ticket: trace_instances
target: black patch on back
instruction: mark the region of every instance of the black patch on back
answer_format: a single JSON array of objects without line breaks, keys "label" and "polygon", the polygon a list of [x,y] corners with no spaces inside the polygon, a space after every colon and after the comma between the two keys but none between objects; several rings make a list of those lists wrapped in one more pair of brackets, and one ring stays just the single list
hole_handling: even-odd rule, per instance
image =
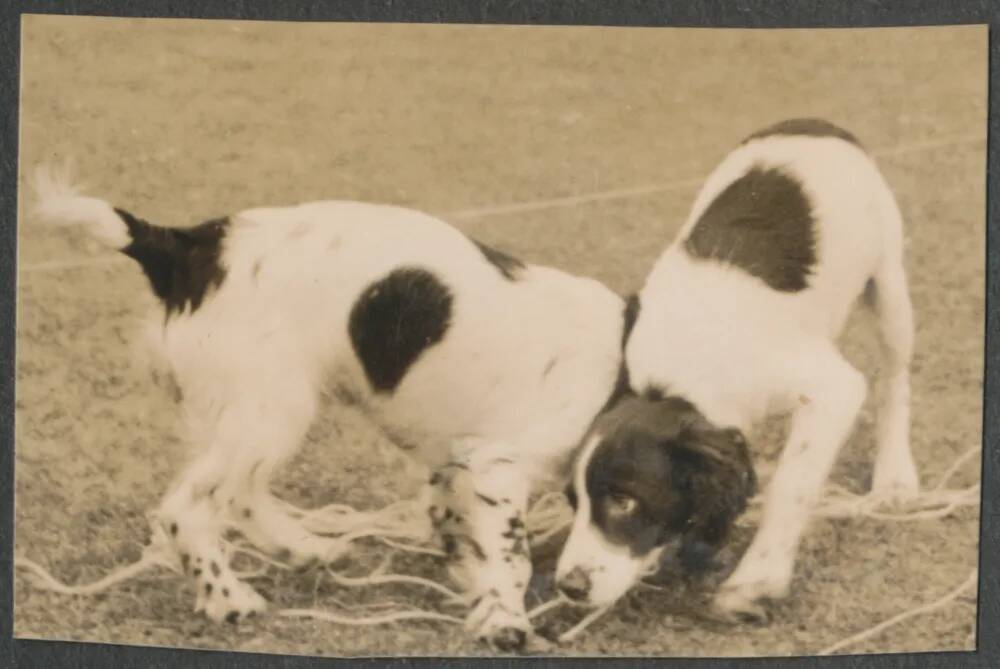
[{"label": "black patch on back", "polygon": [[351,310],[348,326],[349,335],[354,349],[374,390],[378,392],[392,392],[402,380],[409,368],[426,349],[441,342],[450,324],[453,297],[447,287],[428,271],[415,268],[400,268],[369,286],[359,297]]},{"label": "black patch on back", "polygon": [[810,202],[798,182],[780,170],[769,168],[753,167],[745,174],[731,183],[710,203],[694,226],[684,243],[685,251],[694,258],[715,260],[735,266],[762,280],[773,289],[785,292],[798,292],[808,287],[808,278],[816,262],[814,221]]},{"label": "black patch on back", "polygon": [[197,310],[210,290],[217,288],[223,283],[226,273],[220,262],[223,241],[230,225],[228,217],[219,218],[188,228],[171,228],[155,226],[122,209],[115,208],[116,212],[128,228],[133,241],[121,251],[138,262],[146,275],[154,293],[164,305],[168,317],[174,313],[183,313],[188,307],[192,313]]},{"label": "black patch on back", "polygon": [[794,135],[820,137],[834,137],[861,147],[860,142],[853,134],[836,125],[824,120],[816,118],[796,118],[782,121],[758,131],[745,138],[742,143],[744,144],[752,140],[777,135]]},{"label": "black patch on back", "polygon": [[480,251],[487,261],[491,264],[499,271],[502,276],[511,281],[516,281],[520,270],[524,269],[525,265],[521,260],[506,253],[498,250],[475,239],[470,238]]}]

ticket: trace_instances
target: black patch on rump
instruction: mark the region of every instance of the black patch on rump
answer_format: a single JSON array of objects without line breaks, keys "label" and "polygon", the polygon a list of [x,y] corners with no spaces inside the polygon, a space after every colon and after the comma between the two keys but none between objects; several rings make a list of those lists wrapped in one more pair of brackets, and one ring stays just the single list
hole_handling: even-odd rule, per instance
[{"label": "black patch on rump", "polygon": [[[682,398],[672,396],[656,401],[630,396],[598,420],[594,430],[603,436],[586,466],[585,480],[594,523],[609,542],[628,547],[633,555],[640,556],[676,537],[681,537],[681,552],[685,555],[712,555],[725,540],[732,525],[756,490],[756,482],[746,443],[737,429],[718,429],[709,423],[694,406]],[[615,500],[624,496],[636,500],[635,508],[626,514],[615,511]]]},{"label": "black patch on rump", "polygon": [[708,206],[695,224],[684,243],[685,251],[694,258],[712,260],[735,266],[762,280],[772,289],[784,292],[797,292],[808,288],[808,278],[816,261],[814,220],[809,200],[798,182],[778,169],[755,167],[728,185]]},{"label": "black patch on rump", "polygon": [[440,342],[445,335],[450,324],[453,298],[447,287],[428,271],[416,268],[401,268],[392,272],[363,291],[354,305],[349,316],[348,331],[355,352],[375,392],[391,392],[398,386],[410,367],[426,349]]},{"label": "black patch on rump", "polygon": [[511,281],[516,281],[520,270],[524,269],[525,265],[521,260],[506,253],[498,250],[475,239],[470,238],[488,262],[494,266],[499,271],[502,276]]},{"label": "black patch on rump", "polygon": [[782,121],[769,126],[750,135],[743,140],[743,144],[753,140],[778,135],[806,136],[819,137],[834,137],[861,147],[860,142],[853,134],[834,124],[819,118],[797,118]]},{"label": "black patch on rump", "polygon": [[192,313],[200,307],[208,293],[223,283],[226,273],[220,262],[223,241],[231,224],[227,217],[215,219],[189,228],[170,228],[153,225],[122,209],[115,208],[116,212],[126,225],[132,240],[121,252],[137,261],[149,280],[153,293],[163,304],[168,317],[174,313],[181,313],[189,308]]}]

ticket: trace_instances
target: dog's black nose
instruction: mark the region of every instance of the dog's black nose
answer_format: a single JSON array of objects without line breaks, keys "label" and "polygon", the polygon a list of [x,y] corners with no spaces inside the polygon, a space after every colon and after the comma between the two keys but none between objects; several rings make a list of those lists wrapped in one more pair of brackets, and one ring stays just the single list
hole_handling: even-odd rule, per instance
[{"label": "dog's black nose", "polygon": [[591,586],[590,578],[586,572],[580,567],[575,567],[558,582],[558,589],[570,599],[576,601],[585,600],[589,593]]}]

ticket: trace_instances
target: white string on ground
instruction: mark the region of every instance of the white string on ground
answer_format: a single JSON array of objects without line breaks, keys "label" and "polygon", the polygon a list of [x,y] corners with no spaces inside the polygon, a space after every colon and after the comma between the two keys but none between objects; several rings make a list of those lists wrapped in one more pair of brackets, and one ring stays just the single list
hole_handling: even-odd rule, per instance
[{"label": "white string on ground", "polygon": [[835,643],[819,651],[816,655],[828,655],[871,638],[882,632],[911,618],[933,612],[946,606],[954,601],[966,591],[977,587],[978,581],[978,569],[974,568],[961,584],[938,599],[930,603],[900,613],[874,626]]},{"label": "white string on ground", "polygon": [[[397,502],[377,511],[358,511],[339,503],[308,511],[283,502],[286,512],[300,520],[308,520],[311,530],[328,535],[338,535],[346,551],[354,540],[367,536],[387,543],[399,537],[419,542],[428,540],[427,508],[429,498],[425,491],[415,499]],[[946,489],[947,482],[982,449],[976,446],[961,454],[946,470],[934,487],[922,493],[907,512],[885,513],[877,510],[883,501],[852,493],[841,486],[828,486],[819,507],[825,517],[853,518],[861,516],[890,521],[904,521],[918,518],[937,517],[958,507],[978,504],[979,483],[960,489]],[[60,582],[36,562],[21,556],[15,557],[15,567],[29,572],[38,587],[69,595],[93,595],[139,575],[155,566],[163,566],[181,574],[176,555],[159,526],[154,523],[153,536],[139,561],[121,568],[94,583],[72,586]],[[566,527],[573,519],[562,493],[551,492],[540,497],[531,505],[525,518],[531,544],[536,545]],[[375,616],[356,618],[317,609],[286,609],[278,612],[280,616],[310,618],[348,625],[373,625],[419,619],[461,623],[461,619],[440,612],[411,608]],[[424,586],[444,595],[449,603],[466,601],[462,595],[434,581],[413,575],[383,573],[392,558],[391,554],[365,576],[351,577],[326,569],[330,578],[343,587],[361,587],[401,583]],[[942,607],[959,596],[974,583],[977,573],[975,569],[961,586],[937,601],[905,612],[827,648],[823,652],[832,652],[869,637],[908,618]],[[288,569],[286,565],[241,542],[227,544],[230,553],[242,553],[267,565]],[[609,609],[605,607],[592,611],[559,637],[560,642],[570,642]],[[527,613],[530,619],[571,602],[558,595]],[[415,546],[398,544],[402,550],[415,550]],[[241,574],[246,577],[260,574],[255,571]]]},{"label": "white string on ground", "polygon": [[326,574],[337,584],[349,587],[358,587],[396,583],[419,585],[432,589],[444,595],[451,601],[466,601],[467,597],[456,592],[434,581],[417,576],[401,574],[388,574],[372,575],[361,577],[348,577],[327,568]]},{"label": "white string on ground", "polygon": [[[697,187],[704,182],[704,176],[694,177],[684,177],[660,183],[619,188],[580,194],[503,204],[487,205],[457,210],[441,215],[446,220],[467,221],[496,216],[531,212],[554,208],[571,207],[598,202],[632,198]],[[869,152],[877,158],[890,158],[953,146],[985,142],[985,135],[960,135],[900,144],[895,146],[874,149]],[[119,254],[109,254],[81,259],[55,260],[19,264],[18,271],[28,273],[95,267],[117,263],[124,263],[128,260]]]},{"label": "white string on ground", "polygon": [[464,622],[461,618],[446,614],[431,611],[419,610],[408,610],[361,618],[343,616],[321,609],[281,609],[276,614],[283,617],[310,618],[345,625],[356,626],[379,625],[407,620],[432,620],[460,624]]}]

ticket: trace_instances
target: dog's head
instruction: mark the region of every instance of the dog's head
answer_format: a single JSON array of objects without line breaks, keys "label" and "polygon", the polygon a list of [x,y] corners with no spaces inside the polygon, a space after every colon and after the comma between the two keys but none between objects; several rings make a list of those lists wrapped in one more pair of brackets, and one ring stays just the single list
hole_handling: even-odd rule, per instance
[{"label": "dog's head", "polygon": [[746,442],[738,429],[721,429],[710,424],[693,405],[683,399],[627,396],[596,420],[574,465],[573,479],[566,493],[576,510],[571,532],[559,560],[556,576],[561,591],[574,600],[596,606],[612,604],[657,563],[665,546],[679,539],[681,560],[693,569],[712,555],[725,539],[733,523],[756,490],[756,481]]}]

